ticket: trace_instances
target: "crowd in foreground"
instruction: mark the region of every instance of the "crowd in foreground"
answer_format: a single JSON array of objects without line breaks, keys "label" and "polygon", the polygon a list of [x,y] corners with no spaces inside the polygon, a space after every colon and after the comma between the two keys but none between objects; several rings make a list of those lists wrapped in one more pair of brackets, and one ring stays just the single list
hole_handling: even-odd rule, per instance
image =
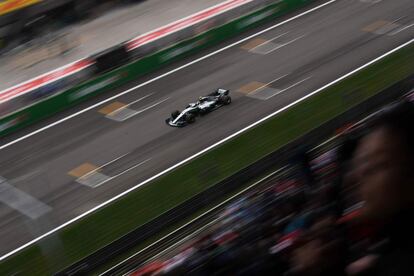
[{"label": "crowd in foreground", "polygon": [[311,275],[414,275],[414,104],[405,99],[382,110],[365,122],[337,138],[334,143],[309,154],[307,161],[289,165],[274,177],[265,188],[256,189],[228,205],[223,211],[214,225],[174,251],[148,263],[131,274],[135,276],[142,275],[287,275],[292,276]]}]

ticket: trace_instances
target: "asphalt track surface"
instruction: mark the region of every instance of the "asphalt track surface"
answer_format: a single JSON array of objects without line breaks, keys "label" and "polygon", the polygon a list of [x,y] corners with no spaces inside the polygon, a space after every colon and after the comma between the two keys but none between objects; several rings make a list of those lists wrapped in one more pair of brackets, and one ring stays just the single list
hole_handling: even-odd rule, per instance
[{"label": "asphalt track surface", "polygon": [[[38,208],[34,209],[24,204],[12,207],[5,198],[0,199],[0,255],[4,254],[45,233],[163,170],[192,155],[318,88],[414,38],[414,2],[410,0],[377,1],[341,0],[264,33],[259,36],[176,72],[57,125],[0,150],[0,175],[5,183],[19,189],[11,191],[11,196],[21,193],[32,197],[28,202],[36,202]],[[218,86],[232,90],[233,103],[197,120],[195,124],[179,129],[166,126],[165,120],[173,110],[184,108],[187,103],[194,101],[201,95],[209,93]],[[180,63],[140,79],[136,83],[104,95],[18,133],[2,139],[0,146],[93,104],[178,67]],[[110,179],[96,188],[78,183],[76,175],[82,175],[91,168],[87,163],[99,167],[107,163],[101,170],[102,174]],[[130,102],[129,109],[135,110],[135,115],[122,122],[108,118],[99,111],[106,107],[106,113]],[[183,64],[214,50],[210,49],[181,63]],[[257,29],[234,40],[233,42],[259,31]],[[268,27],[289,18],[285,17],[264,27]],[[232,42],[228,42],[215,48],[223,47]]]}]

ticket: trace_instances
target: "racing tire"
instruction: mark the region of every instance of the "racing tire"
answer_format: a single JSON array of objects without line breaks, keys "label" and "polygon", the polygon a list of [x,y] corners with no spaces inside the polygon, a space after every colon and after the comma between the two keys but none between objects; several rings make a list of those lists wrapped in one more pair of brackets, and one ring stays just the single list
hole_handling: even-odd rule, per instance
[{"label": "racing tire", "polygon": [[180,112],[177,110],[173,111],[171,114],[171,118],[175,119],[176,118],[180,115]]},{"label": "racing tire", "polygon": [[231,97],[226,95],[224,96],[222,96],[220,100],[224,105],[229,105],[231,102]]},{"label": "racing tire", "polygon": [[196,118],[195,117],[193,114],[189,114],[187,115],[186,115],[185,119],[188,124],[190,124],[194,123]]}]

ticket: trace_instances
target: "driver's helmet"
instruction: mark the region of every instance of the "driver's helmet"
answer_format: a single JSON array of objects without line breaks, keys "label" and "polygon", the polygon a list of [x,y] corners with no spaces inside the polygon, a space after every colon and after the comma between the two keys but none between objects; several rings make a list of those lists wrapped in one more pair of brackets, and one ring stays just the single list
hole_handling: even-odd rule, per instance
[{"label": "driver's helmet", "polygon": [[200,102],[204,99],[203,98],[201,95],[199,98],[199,102]]}]

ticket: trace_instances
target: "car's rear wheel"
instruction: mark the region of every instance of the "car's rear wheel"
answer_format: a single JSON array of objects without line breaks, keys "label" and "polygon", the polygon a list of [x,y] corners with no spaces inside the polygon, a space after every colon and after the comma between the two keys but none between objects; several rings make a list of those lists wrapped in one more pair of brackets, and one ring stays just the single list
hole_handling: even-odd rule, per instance
[{"label": "car's rear wheel", "polygon": [[174,111],[171,113],[171,117],[174,119],[178,117],[180,114],[180,113],[177,109],[176,111]]},{"label": "car's rear wheel", "polygon": [[231,97],[226,95],[224,96],[222,96],[220,100],[224,105],[229,105],[231,102]]},{"label": "car's rear wheel", "polygon": [[187,114],[185,118],[185,119],[188,124],[194,123],[195,121],[195,116],[192,114]]}]

